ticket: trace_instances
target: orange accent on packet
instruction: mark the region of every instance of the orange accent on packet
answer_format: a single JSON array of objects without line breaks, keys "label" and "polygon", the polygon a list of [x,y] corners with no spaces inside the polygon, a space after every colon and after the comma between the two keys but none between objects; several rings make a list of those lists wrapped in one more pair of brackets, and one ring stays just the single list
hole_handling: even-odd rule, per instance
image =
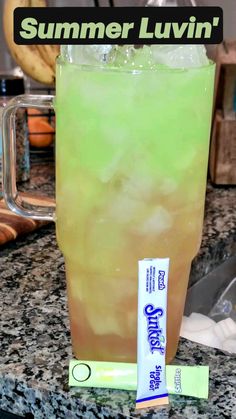
[{"label": "orange accent on packet", "polygon": [[166,397],[162,397],[157,399],[145,401],[144,402],[140,402],[137,404],[136,405],[136,409],[143,409],[151,407],[166,405],[170,404],[169,403],[169,399],[167,395]]}]

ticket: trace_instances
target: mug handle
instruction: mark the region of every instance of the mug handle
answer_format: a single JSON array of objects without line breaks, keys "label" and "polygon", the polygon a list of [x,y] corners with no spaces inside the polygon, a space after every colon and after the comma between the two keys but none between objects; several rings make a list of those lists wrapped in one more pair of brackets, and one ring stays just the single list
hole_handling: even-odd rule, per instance
[{"label": "mug handle", "polygon": [[40,220],[55,221],[55,204],[51,206],[37,205],[33,205],[34,200],[28,199],[30,200],[23,199],[23,195],[18,193],[16,183],[16,140],[15,115],[18,108],[46,108],[53,109],[54,96],[50,95],[26,95],[15,96],[4,109],[2,115],[3,160],[3,193],[5,201],[10,210],[11,210],[16,214],[28,218]]}]

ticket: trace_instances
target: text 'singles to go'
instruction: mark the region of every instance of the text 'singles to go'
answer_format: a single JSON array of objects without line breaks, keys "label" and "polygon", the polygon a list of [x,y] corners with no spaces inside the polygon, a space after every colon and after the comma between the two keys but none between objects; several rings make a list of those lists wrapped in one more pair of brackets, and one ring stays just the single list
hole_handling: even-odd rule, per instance
[{"label": "text 'singles to go'", "polygon": [[16,8],[14,12],[14,39],[16,43],[22,44],[134,44],[214,44],[222,42],[223,36],[223,13],[220,7],[158,7],[146,8],[124,7],[111,8],[107,7],[95,8],[66,7],[64,8]]}]

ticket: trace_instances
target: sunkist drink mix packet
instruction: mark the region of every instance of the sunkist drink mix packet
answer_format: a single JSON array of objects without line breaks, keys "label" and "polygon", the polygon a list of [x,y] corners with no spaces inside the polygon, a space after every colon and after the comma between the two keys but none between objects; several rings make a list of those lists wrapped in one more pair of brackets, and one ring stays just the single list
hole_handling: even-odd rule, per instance
[{"label": "sunkist drink mix packet", "polygon": [[168,404],[168,396],[166,384],[166,372],[165,363],[167,338],[166,333],[167,303],[168,278],[169,266],[169,259],[147,259],[139,261],[138,304],[138,340],[137,351],[138,379],[136,408],[144,408],[159,405],[163,405]]}]

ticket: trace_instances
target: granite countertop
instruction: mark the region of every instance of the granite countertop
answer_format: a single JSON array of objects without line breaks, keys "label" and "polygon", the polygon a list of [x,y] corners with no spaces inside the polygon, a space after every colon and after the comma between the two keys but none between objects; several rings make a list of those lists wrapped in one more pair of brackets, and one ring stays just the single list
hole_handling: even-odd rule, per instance
[{"label": "granite countertop", "polygon": [[[143,414],[135,412],[134,407],[135,393],[124,391],[68,388],[68,362],[72,358],[65,284],[65,275],[63,258],[56,244],[54,225],[50,224],[27,236],[19,239],[0,248],[1,278],[0,296],[2,304],[0,323],[0,409],[25,416],[29,419],[84,418],[119,418],[130,417],[188,419],[207,419],[236,418],[236,358],[216,350],[181,339],[174,363],[189,365],[210,365],[210,392],[209,401],[177,396],[170,396],[171,403],[169,408],[158,411],[152,410]],[[214,188],[209,185],[207,193],[206,213],[202,246],[198,256],[194,261],[190,279],[191,285],[229,256],[236,252],[236,213],[233,206],[236,201],[236,188]],[[35,164],[32,169],[31,181],[24,185],[23,188],[52,196],[54,172],[53,166],[47,162],[39,165]]]}]

